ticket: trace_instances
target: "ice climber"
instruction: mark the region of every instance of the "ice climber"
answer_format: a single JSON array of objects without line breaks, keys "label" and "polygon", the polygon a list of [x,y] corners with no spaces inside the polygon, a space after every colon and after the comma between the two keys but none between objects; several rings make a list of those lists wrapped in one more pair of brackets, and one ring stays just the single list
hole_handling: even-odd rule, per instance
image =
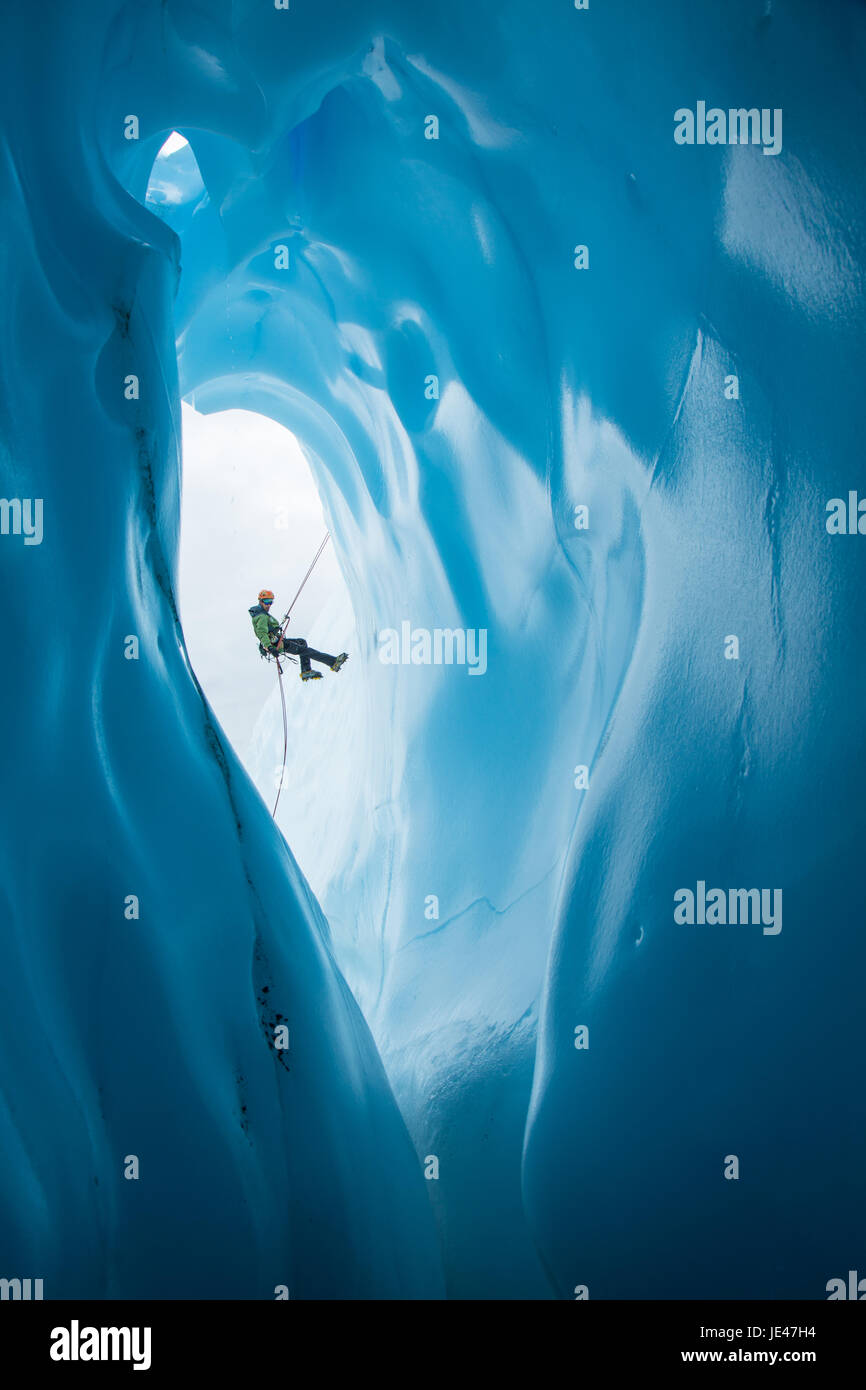
[{"label": "ice climber", "polygon": [[275,598],[273,592],[264,588],[258,595],[258,603],[249,609],[254,631],[259,642],[260,653],[264,656],[296,655],[300,661],[300,678],[304,681],[321,678],[321,673],[313,670],[310,665],[313,660],[328,666],[335,672],[339,671],[348,658],[348,654],[344,652],[336,657],[311,648],[304,638],[289,638],[282,635],[281,625],[269,612]]}]

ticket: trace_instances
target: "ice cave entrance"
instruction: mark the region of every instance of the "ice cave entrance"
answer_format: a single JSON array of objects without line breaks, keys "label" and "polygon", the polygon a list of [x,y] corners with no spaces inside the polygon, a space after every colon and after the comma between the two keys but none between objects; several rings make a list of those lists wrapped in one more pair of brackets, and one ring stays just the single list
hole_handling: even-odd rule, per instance
[{"label": "ice cave entrance", "polygon": [[[312,473],[296,437],[284,427],[263,415],[240,409],[207,414],[196,412],[194,398],[182,402],[183,463],[179,603],[187,648],[197,676],[224,730],[268,802],[274,761],[280,761],[282,738],[280,714],[273,708],[276,691],[275,669],[259,659],[248,611],[262,587],[275,591],[274,615],[282,617],[327,528]],[[324,645],[323,620],[343,639],[351,604],[331,546],[319,560],[293,616],[293,632]],[[190,142],[175,131],[165,140],[154,162],[145,199],[153,211],[194,205],[207,196]]]},{"label": "ice cave entrance", "polygon": [[[259,658],[248,611],[263,586],[276,594],[274,616],[282,617],[327,528],[321,504],[307,461],[295,437],[277,422],[242,409],[204,415],[182,402],[183,468],[179,588],[179,606],[187,647],[194,670],[226,734],[254,777],[250,744],[259,715],[277,687],[274,667]],[[326,547],[293,613],[292,627],[300,635],[324,640],[321,624],[347,594],[332,548]]]},{"label": "ice cave entrance", "polygon": [[155,158],[148,184],[145,201],[158,214],[160,207],[173,207],[192,202],[198,203],[202,195],[206,196],[203,181],[192,148],[186,138],[174,130],[165,141]]},{"label": "ice cave entrance", "polygon": [[[274,615],[282,618],[326,532],[327,524],[311,469],[296,436],[269,417],[244,409],[199,413],[193,391],[182,403],[182,493],[178,602],[188,653],[198,680],[225,733],[268,806],[272,805],[283,759],[282,720],[275,666],[260,659],[248,611],[264,586],[275,591]],[[309,839],[307,798],[314,790],[324,749],[339,744],[339,766],[346,780],[345,797],[353,784],[361,740],[349,701],[352,689],[345,681],[325,680],[299,690],[299,667],[286,663],[285,678],[289,728],[287,766],[278,822],[310,878],[320,890],[325,880],[316,870],[319,857]],[[327,545],[293,611],[290,633],[323,650],[359,652],[351,600],[332,545]],[[146,205],[176,225],[207,197],[191,144],[174,131],[159,150],[149,177]]]}]

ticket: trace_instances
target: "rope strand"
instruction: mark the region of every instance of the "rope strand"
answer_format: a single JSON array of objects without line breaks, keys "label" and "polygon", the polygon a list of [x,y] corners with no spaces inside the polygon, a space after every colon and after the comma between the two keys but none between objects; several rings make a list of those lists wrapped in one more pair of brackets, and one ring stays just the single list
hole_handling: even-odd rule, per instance
[{"label": "rope strand", "polygon": [[330,535],[329,531],[326,531],[325,536],[316,553],[311,564],[302,581],[284,617],[280,635],[284,633],[286,627],[292,610],[294,606],[322,553],[329,539]]},{"label": "rope strand", "polygon": [[[279,658],[275,657],[278,673],[278,679],[282,708],[282,717],[284,737],[281,772],[277,793],[271,818],[275,819],[284,779],[287,757],[287,718],[285,698],[283,683],[283,673]],[[283,636],[292,610],[324,549],[329,539],[329,530],[325,535],[286,613],[279,635]]]},{"label": "rope strand", "polygon": [[287,723],[286,706],[283,685],[283,673],[278,657],[276,661],[278,673],[278,680],[282,705],[282,713],[284,737],[284,742],[282,758],[282,764],[278,789],[271,818],[276,818],[276,812],[282,788],[287,758]]}]

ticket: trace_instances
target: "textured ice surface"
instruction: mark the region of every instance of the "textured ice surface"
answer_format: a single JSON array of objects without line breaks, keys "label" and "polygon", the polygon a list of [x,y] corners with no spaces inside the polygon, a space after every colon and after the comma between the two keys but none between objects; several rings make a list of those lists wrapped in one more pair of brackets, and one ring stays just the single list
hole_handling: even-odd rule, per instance
[{"label": "textured ice surface", "polygon": [[[3,491],[46,499],[42,546],[3,539],[5,611],[2,1030],[3,1272],[45,1276],[47,1293],[270,1296],[277,1282],[304,1296],[427,1296],[440,1290],[431,1202],[449,1294],[458,1297],[701,1297],[823,1297],[826,1281],[862,1258],[864,1148],[860,999],[863,965],[863,539],[827,535],[824,503],[863,484],[863,9],[855,4],[664,3],[358,3],[276,10],[261,3],[76,4],[52,19],[22,7],[3,55]],[[319,766],[297,849],[324,916],[195,686],[174,609],[180,391],[202,411],[241,407],[271,415],[296,432],[311,460],[355,611],[354,660],[309,722],[293,707],[291,774]],[[784,149],[674,144],[673,111],[697,102],[784,110]],[[697,884],[783,889],[783,931],[674,923],[673,892]],[[488,671],[379,663],[377,632],[412,625],[488,630]],[[153,159],[173,128],[191,142],[150,187]],[[27,605],[35,585],[55,629],[50,661]],[[287,1072],[264,1036],[279,1012],[292,1026]],[[122,659],[125,634],[141,636],[139,663]],[[120,1176],[128,1153],[142,1157],[137,1184]],[[126,894],[140,894],[141,919],[123,920]],[[123,399],[126,374],[140,376],[140,399]]]}]

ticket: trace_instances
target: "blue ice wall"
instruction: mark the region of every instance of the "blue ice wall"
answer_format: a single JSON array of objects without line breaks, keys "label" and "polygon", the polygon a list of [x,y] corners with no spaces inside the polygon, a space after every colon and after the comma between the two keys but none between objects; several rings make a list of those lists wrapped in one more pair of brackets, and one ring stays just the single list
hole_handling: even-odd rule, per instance
[{"label": "blue ice wall", "polygon": [[[172,304],[178,270],[175,236],[121,188],[99,152],[113,117],[99,99],[103,58],[122,72],[129,57],[107,23],[112,7],[90,5],[62,12],[48,31],[34,11],[20,11],[16,43],[3,46],[3,349],[0,376],[3,496],[44,499],[44,535],[39,546],[3,535],[4,607],[2,898],[0,1149],[0,1259],[3,1277],[42,1277],[45,1297],[271,1298],[410,1298],[439,1296],[443,1284],[423,1177],[366,1024],[334,961],[327,924],[269,814],[224,741],[187,663],[174,603],[178,516],[178,399]],[[160,81],[145,52],[139,76]],[[140,381],[138,399],[125,395],[130,373]]]},{"label": "blue ice wall", "polygon": [[[305,1293],[378,1297],[438,1290],[428,1199],[451,1297],[815,1297],[863,1256],[864,1113],[857,1073],[863,899],[856,861],[863,814],[861,537],[828,534],[825,503],[858,487],[863,433],[863,10],[855,4],[558,3],[366,3],[278,9],[262,4],[81,5],[48,35],[25,12],[4,92],[7,340],[2,379],[5,490],[47,498],[43,546],[7,548],[8,724],[41,730],[10,753],[5,838],[11,1032],[5,1081],[21,1260],[51,1260],[59,1283],[127,1295],[159,1281],[158,1255],[183,1234],[170,1292],[268,1294],[281,1260]],[[331,932],[194,686],[173,607],[179,390],[204,410],[243,405],[275,416],[300,436],[316,473],[359,626],[357,794],[341,813],[346,863],[318,889]],[[487,670],[381,663],[377,635],[402,623],[487,631]],[[698,104],[783,111],[783,147],[676,144],[674,111]],[[676,922],[674,894],[698,886],[782,891],[782,927]],[[172,128],[191,141],[180,202],[143,205],[155,154]],[[33,582],[63,609],[49,671],[27,615]],[[160,1189],[122,1182],[119,1164],[145,1133]],[[265,1038],[275,999],[294,1029],[288,1076]],[[129,924],[114,904],[141,892],[142,920]],[[140,663],[122,661],[124,634],[141,635]],[[123,399],[127,373],[141,375],[140,400]],[[47,1143],[71,1135],[64,1166]]]}]

